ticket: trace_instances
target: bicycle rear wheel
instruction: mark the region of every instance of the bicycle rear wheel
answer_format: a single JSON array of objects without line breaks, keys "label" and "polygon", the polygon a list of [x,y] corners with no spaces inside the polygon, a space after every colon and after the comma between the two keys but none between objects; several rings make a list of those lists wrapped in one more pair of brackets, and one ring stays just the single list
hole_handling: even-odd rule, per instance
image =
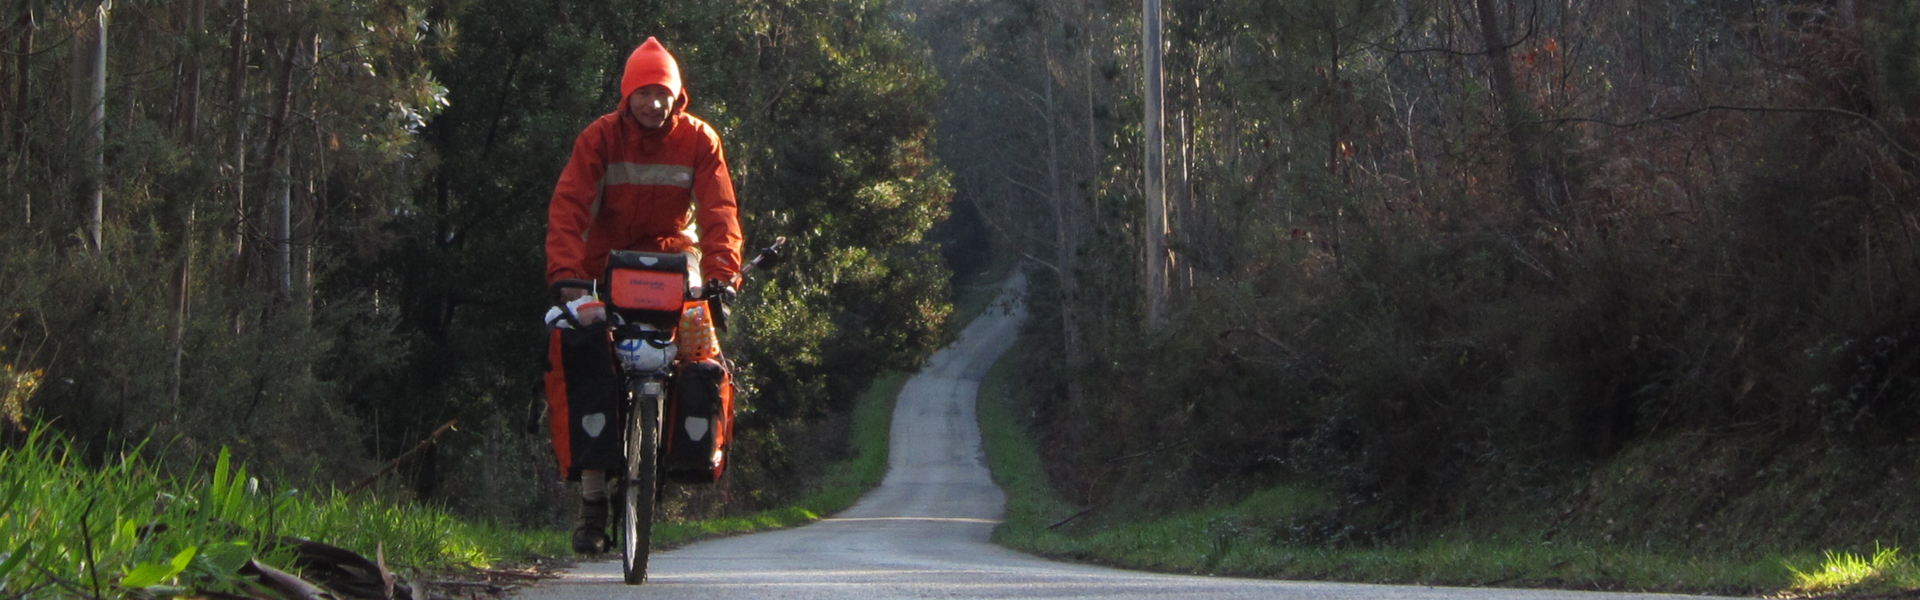
[{"label": "bicycle rear wheel", "polygon": [[626,585],[638,585],[645,582],[650,548],[650,540],[656,495],[661,404],[663,395],[656,384],[650,387],[644,382],[634,382],[629,389],[635,402],[627,426],[625,474],[622,483],[622,540],[623,574]]}]

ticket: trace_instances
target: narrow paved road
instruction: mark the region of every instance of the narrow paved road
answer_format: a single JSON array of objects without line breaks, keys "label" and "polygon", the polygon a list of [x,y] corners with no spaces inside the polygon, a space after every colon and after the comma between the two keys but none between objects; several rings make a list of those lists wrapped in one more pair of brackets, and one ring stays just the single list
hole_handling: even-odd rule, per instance
[{"label": "narrow paved road", "polygon": [[[692,599],[1073,598],[1130,599],[1166,598],[1247,599],[1287,598],[1464,600],[1475,597],[1505,600],[1622,599],[1659,597],[1571,592],[1441,588],[1254,580],[1150,574],[1047,561],[992,545],[988,537],[1000,517],[1005,496],[992,482],[983,459],[974,408],[977,387],[986,370],[1012,342],[1025,310],[1008,300],[1012,310],[993,310],[970,325],[954,345],[940,352],[902,389],[893,423],[889,472],[882,485],[845,513],[802,528],[705,542],[654,556],[649,584],[634,587],[622,586],[617,560],[583,564],[559,581],[544,583],[520,596],[527,600],[576,600],[609,598]],[[1014,298],[1024,289],[1024,279],[1014,279],[1006,289]]]}]

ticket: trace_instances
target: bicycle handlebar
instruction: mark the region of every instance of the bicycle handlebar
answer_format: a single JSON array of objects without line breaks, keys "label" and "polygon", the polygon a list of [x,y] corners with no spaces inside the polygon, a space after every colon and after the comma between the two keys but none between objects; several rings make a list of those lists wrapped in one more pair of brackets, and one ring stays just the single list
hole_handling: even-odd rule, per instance
[{"label": "bicycle handlebar", "polygon": [[786,237],[782,236],[776,238],[773,244],[763,249],[746,265],[742,268],[741,275],[743,279],[749,273],[757,269],[766,269],[774,267],[785,258],[780,255],[779,250],[787,241]]},{"label": "bicycle handlebar", "polygon": [[[783,236],[776,238],[773,244],[763,249],[747,264],[742,269],[740,275],[742,279],[755,270],[762,270],[772,268],[784,260],[779,250],[787,243],[787,238]],[[557,295],[562,289],[576,289],[592,292],[597,291],[597,283],[591,280],[581,279],[563,279],[555,282],[549,287]]]},{"label": "bicycle handlebar", "polygon": [[557,293],[564,289],[579,289],[591,292],[595,290],[595,282],[590,280],[578,279],[562,279],[552,284],[551,289]]},{"label": "bicycle handlebar", "polygon": [[[788,242],[787,237],[781,236],[776,238],[773,244],[763,249],[741,269],[740,276],[742,282],[753,271],[772,268],[784,260],[779,250]],[[722,283],[718,289],[708,290],[702,295],[710,300],[718,300],[713,315],[718,329],[725,331],[728,318],[729,306],[735,299],[737,293],[732,286]],[[555,298],[554,306],[561,307],[565,313],[562,290],[577,289],[592,293],[597,292],[597,283],[591,280],[581,279],[563,279],[555,282],[550,286]]]}]

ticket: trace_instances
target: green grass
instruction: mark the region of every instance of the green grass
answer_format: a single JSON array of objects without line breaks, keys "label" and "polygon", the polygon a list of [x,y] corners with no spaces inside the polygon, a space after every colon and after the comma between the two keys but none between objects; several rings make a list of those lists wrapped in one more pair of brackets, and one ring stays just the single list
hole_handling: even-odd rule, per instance
[{"label": "green grass", "polygon": [[[1167,515],[1079,515],[1080,509],[1060,500],[1047,482],[1036,448],[1013,404],[1012,375],[1023,363],[1018,345],[996,364],[983,384],[978,411],[990,468],[1008,497],[1006,521],[993,533],[997,544],[1045,556],[1154,571],[1274,578],[1456,586],[1523,587],[1785,596],[1857,596],[1920,589],[1920,562],[1887,548],[1865,555],[1842,552],[1756,556],[1704,555],[1609,543],[1544,539],[1523,525],[1506,532],[1443,532],[1388,546],[1330,545],[1289,543],[1292,528],[1312,525],[1334,507],[1334,498],[1305,486],[1283,485],[1259,490],[1232,504]],[[1075,516],[1071,526],[1049,527]]]},{"label": "green grass", "polygon": [[743,534],[803,525],[847,509],[884,477],[888,459],[889,433],[895,399],[909,377],[904,374],[895,373],[882,376],[857,400],[852,417],[852,437],[853,459],[831,466],[817,489],[793,505],[748,516],[655,524],[652,544],[657,548],[670,548],[693,541],[717,536]]},{"label": "green grass", "polygon": [[[0,598],[21,599],[88,597],[113,598],[177,594],[188,589],[235,593],[247,585],[236,572],[249,559],[288,570],[291,556],[271,542],[283,536],[303,537],[384,559],[395,569],[445,570],[568,555],[564,531],[525,531],[469,521],[442,510],[414,504],[396,504],[365,496],[349,498],[336,492],[276,489],[230,461],[226,451],[185,479],[168,478],[135,451],[100,466],[85,466],[71,445],[43,426],[18,447],[0,451]],[[856,457],[831,469],[818,490],[793,506],[745,517],[656,525],[654,544],[665,547],[701,538],[794,526],[846,509],[884,476],[893,401],[907,376],[896,374],[880,378],[856,404],[853,432]]]},{"label": "green grass", "polygon": [[1854,594],[1886,594],[1920,589],[1920,562],[1901,555],[1899,548],[1877,548],[1870,554],[1827,551],[1815,567],[1803,570],[1789,566],[1795,580],[1789,591],[1802,595],[1845,593]]},{"label": "green grass", "polygon": [[429,507],[391,505],[377,500],[272,488],[231,462],[224,449],[211,464],[198,465],[186,479],[165,477],[135,450],[98,466],[82,465],[72,445],[42,426],[18,446],[0,452],[0,597],[27,598],[88,596],[110,598],[188,588],[237,592],[242,584],[237,572],[249,558],[285,569],[291,556],[274,542],[282,536],[299,536],[335,545],[371,556],[382,552],[391,565],[429,569],[490,565],[499,560],[561,552],[563,537],[552,532],[522,532],[467,522]]}]

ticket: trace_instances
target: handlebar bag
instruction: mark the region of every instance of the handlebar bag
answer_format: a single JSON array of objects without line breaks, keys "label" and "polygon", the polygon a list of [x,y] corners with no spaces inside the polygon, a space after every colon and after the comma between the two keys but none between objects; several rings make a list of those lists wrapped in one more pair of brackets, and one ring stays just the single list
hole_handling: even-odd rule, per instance
[{"label": "handlebar bag", "polygon": [[668,443],[665,462],[669,479],[683,483],[713,483],[721,477],[726,466],[728,446],[732,438],[734,410],[734,384],[728,367],[718,360],[679,361],[664,427],[671,431],[663,437]]},{"label": "handlebar bag", "polygon": [[670,331],[678,325],[689,285],[688,259],[685,254],[630,251],[614,251],[610,254],[606,279],[608,292],[607,305],[628,322],[646,323]]},{"label": "handlebar bag", "polygon": [[609,325],[600,322],[577,329],[549,327],[544,379],[550,432],[561,475],[569,481],[579,481],[581,469],[623,469],[622,426],[623,383],[614,363]]}]

